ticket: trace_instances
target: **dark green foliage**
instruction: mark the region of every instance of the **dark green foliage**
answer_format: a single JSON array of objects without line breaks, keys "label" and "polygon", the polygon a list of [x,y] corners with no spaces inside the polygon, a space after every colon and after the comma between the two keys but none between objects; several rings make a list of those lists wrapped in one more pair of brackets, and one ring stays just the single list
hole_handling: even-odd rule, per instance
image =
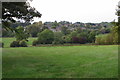
[{"label": "dark green foliage", "polygon": [[64,35],[68,34],[68,32],[67,27],[63,26],[61,27],[61,31]]},{"label": "dark green foliage", "polygon": [[39,44],[51,44],[54,39],[54,34],[51,30],[45,29],[45,30],[38,34],[38,40]]},{"label": "dark green foliage", "polygon": [[10,47],[27,47],[27,44],[25,40],[20,40],[22,41],[13,41],[10,45]]},{"label": "dark green foliage", "polygon": [[17,33],[15,33],[16,40],[22,41],[20,40],[26,40],[26,42],[29,36],[27,32],[24,28],[25,27],[20,26],[15,29],[19,32]]},{"label": "dark green foliage", "polygon": [[11,22],[11,27],[17,28],[15,27],[21,26],[25,27],[29,25],[31,25],[31,23],[29,22],[26,23],[17,21],[18,22],[12,23]]},{"label": "dark green foliage", "polygon": [[32,44],[33,46],[37,46],[35,45],[39,44],[38,40],[34,40]]},{"label": "dark green foliage", "polygon": [[35,22],[37,23],[33,23],[32,25],[27,26],[27,31],[30,35],[32,37],[37,37],[37,34],[42,31],[41,27],[42,29],[42,22]]},{"label": "dark green foliage", "polygon": [[48,27],[44,24],[42,28],[42,32],[43,31],[46,29],[48,29]]},{"label": "dark green foliage", "polygon": [[4,43],[2,42],[0,42],[0,49],[2,47],[3,48],[4,47]]},{"label": "dark green foliage", "polygon": [[56,29],[56,26],[53,26],[50,28],[55,29]]},{"label": "dark green foliage", "polygon": [[111,45],[112,44],[120,44],[119,39],[120,41],[119,37],[120,33],[119,32],[119,27],[117,26],[113,26],[111,30],[111,33],[107,34],[100,35],[96,36],[96,38],[95,43],[98,44],[103,44],[101,45],[107,44]]},{"label": "dark green foliage", "polygon": [[20,41],[13,41],[10,45],[10,47],[20,47],[19,42]]},{"label": "dark green foliage", "polygon": [[79,41],[79,37],[74,36],[73,38],[72,36],[72,43],[79,43],[80,39]]},{"label": "dark green foliage", "polygon": [[53,44],[63,44],[63,39],[62,38],[64,34],[60,32],[54,32],[54,39]]},{"label": "dark green foliage", "polygon": [[120,27],[118,26],[113,26],[112,29],[111,33],[113,36],[113,40],[114,44],[120,44],[120,36],[119,38],[120,34]]},{"label": "dark green foliage", "polygon": [[59,26],[59,22],[58,24],[56,20],[55,22],[53,22],[52,26],[56,26],[55,27]]},{"label": "dark green foliage", "polygon": [[17,29],[13,27],[10,26],[11,23],[15,23],[17,19],[18,20],[21,21],[25,21],[26,23],[34,20],[32,19],[35,17],[41,17],[41,14],[34,8],[30,6],[29,1],[25,1],[27,2],[2,2],[2,24],[3,28],[4,28],[9,31],[10,29],[13,33],[14,31],[17,35],[18,37],[19,35],[19,39],[23,39],[23,37],[19,31],[17,31]]},{"label": "dark green foliage", "polygon": [[115,43],[113,41],[114,39],[112,34],[102,34],[104,35],[100,35],[96,36],[96,38],[95,43],[101,45],[111,45]]},{"label": "dark green foliage", "polygon": [[21,47],[27,47],[27,44],[25,40],[21,40],[23,41],[19,41],[20,48]]},{"label": "dark green foliage", "polygon": [[17,21],[12,17],[14,17],[18,19],[25,20],[27,22],[32,21],[34,17],[41,17],[41,15],[35,8],[31,7],[29,3],[27,2],[2,2],[2,20],[4,28],[8,28],[10,26],[7,26],[8,22],[9,21],[14,23],[15,22]]},{"label": "dark green foliage", "polygon": [[71,36],[69,35],[65,35],[67,36],[63,36],[62,39],[64,43],[71,43]]},{"label": "dark green foliage", "polygon": [[53,22],[51,27],[52,29],[56,29],[59,25],[59,22],[58,24],[56,20],[55,22]]},{"label": "dark green foliage", "polygon": [[[78,32],[77,31],[73,31],[73,32],[72,31],[69,37],[70,39],[69,39],[70,41],[67,41],[67,42],[71,42],[71,43],[78,43],[78,37],[77,37]],[[68,37],[67,38],[68,38]],[[68,40],[68,39],[67,39]]]},{"label": "dark green foliage", "polygon": [[93,31],[89,33],[88,36],[88,42],[90,43],[94,43],[95,41],[95,36],[98,34],[94,31]]},{"label": "dark green foliage", "polygon": [[63,39],[65,39],[67,43],[76,43],[83,44],[88,42],[88,37],[87,39],[88,35],[86,32],[84,32],[72,31],[74,32],[70,32],[72,33],[68,35]]},{"label": "dark green foliage", "polygon": [[4,43],[2,41],[2,49],[4,47]]},{"label": "dark green foliage", "polygon": [[105,33],[110,33],[111,32],[110,28],[105,28]]},{"label": "dark green foliage", "polygon": [[2,37],[14,37],[14,33],[11,31],[7,31],[6,29],[2,29]]}]

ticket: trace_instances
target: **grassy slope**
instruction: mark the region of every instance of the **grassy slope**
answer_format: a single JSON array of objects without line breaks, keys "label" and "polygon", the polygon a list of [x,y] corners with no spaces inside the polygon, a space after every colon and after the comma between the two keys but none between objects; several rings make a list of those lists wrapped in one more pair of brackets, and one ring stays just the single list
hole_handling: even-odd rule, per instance
[{"label": "grassy slope", "polygon": [[117,77],[118,67],[118,46],[64,46],[62,47],[37,47],[19,48],[4,48],[3,51],[3,77],[10,78],[22,78],[20,77],[27,78],[46,78],[69,78],[79,78],[77,77],[84,78],[95,77],[99,78],[99,77],[103,78],[107,77]]}]

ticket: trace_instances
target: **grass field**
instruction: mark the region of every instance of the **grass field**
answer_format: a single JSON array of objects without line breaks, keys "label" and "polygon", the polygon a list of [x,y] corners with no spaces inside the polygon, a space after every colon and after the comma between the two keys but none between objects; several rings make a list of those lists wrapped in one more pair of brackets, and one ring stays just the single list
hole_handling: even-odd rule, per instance
[{"label": "grass field", "polygon": [[[9,46],[9,42],[10,42],[14,39],[12,38],[4,38],[3,41],[5,45],[5,48],[3,48],[3,78],[114,78],[118,76],[118,46],[116,45],[96,46],[73,46],[49,47],[30,47],[14,48],[10,48]],[[31,38],[30,37],[30,42],[27,43],[30,45],[31,45],[32,40],[35,40]]]}]

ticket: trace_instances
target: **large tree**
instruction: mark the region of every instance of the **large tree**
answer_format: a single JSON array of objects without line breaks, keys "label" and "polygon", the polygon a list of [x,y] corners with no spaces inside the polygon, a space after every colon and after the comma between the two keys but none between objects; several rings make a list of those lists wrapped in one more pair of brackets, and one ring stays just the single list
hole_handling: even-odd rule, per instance
[{"label": "large tree", "polygon": [[27,28],[27,32],[31,35],[29,36],[36,37],[37,37],[37,34],[42,31],[42,22],[40,21],[41,22],[36,22],[31,25],[30,25],[25,28]]},{"label": "large tree", "polygon": [[35,8],[31,7],[28,1],[24,2],[2,2],[2,18],[3,28],[9,29],[8,28],[14,31],[16,30],[14,29],[8,25],[10,24],[8,23],[15,23],[17,20],[27,22],[33,21],[33,18],[36,17],[41,17],[41,15]]},{"label": "large tree", "polygon": [[51,30],[47,29],[45,29],[45,30],[38,34],[38,40],[39,44],[51,44],[53,42],[54,38],[54,34]]}]

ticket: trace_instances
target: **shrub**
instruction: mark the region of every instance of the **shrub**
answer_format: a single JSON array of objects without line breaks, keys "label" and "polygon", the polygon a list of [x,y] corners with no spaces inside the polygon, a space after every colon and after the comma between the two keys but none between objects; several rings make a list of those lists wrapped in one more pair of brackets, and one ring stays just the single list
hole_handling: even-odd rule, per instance
[{"label": "shrub", "polygon": [[62,39],[63,43],[72,43],[72,39],[71,35],[64,35],[66,36],[62,36]]},{"label": "shrub", "polygon": [[105,40],[106,44],[114,44],[113,39],[113,35],[112,34],[108,34],[106,37],[106,42]]},{"label": "shrub", "polygon": [[71,41],[71,43],[75,43],[84,44],[88,42],[88,38],[87,40],[88,34],[84,32],[80,32],[79,30],[79,34],[77,31],[72,31],[74,32],[70,32],[72,33],[70,34],[68,39],[70,44]]},{"label": "shrub", "polygon": [[54,34],[51,30],[45,29],[45,30],[38,34],[38,40],[39,44],[51,44],[53,42],[54,38]]},{"label": "shrub", "polygon": [[19,41],[20,48],[21,47],[27,47],[27,44],[25,40],[21,40],[23,41]]},{"label": "shrub", "polygon": [[96,38],[95,43],[99,45],[101,42],[101,38],[98,36],[96,36]]},{"label": "shrub", "polygon": [[19,42],[20,41],[13,41],[10,45],[10,47],[20,47]]},{"label": "shrub", "polygon": [[52,44],[63,44],[63,39],[62,38],[64,34],[61,32],[54,32],[54,42],[53,40]]},{"label": "shrub", "polygon": [[102,34],[104,35],[100,35],[96,36],[96,38],[95,43],[101,45],[109,45],[114,44],[113,35],[111,34]]},{"label": "shrub", "polygon": [[87,43],[87,38],[85,37],[79,37],[79,42],[80,44],[84,44]]},{"label": "shrub", "polygon": [[30,37],[37,37],[37,35],[40,31],[41,33],[42,28],[41,30],[42,24],[42,22],[36,22],[26,27],[27,32],[32,36]]},{"label": "shrub", "polygon": [[61,41],[53,41],[52,44],[63,44],[65,42]]},{"label": "shrub", "polygon": [[79,43],[79,38],[75,36],[76,37],[72,37],[72,43]]},{"label": "shrub", "polygon": [[4,47],[4,43],[2,43],[2,49]]},{"label": "shrub", "polygon": [[39,44],[38,40],[34,40],[32,44],[33,46],[37,46],[35,45]]},{"label": "shrub", "polygon": [[10,47],[27,47],[27,44],[25,40],[21,40],[23,41],[13,41],[10,45]]},{"label": "shrub", "polygon": [[0,47],[4,48],[2,47],[4,47],[4,43],[2,42],[0,42]]}]

